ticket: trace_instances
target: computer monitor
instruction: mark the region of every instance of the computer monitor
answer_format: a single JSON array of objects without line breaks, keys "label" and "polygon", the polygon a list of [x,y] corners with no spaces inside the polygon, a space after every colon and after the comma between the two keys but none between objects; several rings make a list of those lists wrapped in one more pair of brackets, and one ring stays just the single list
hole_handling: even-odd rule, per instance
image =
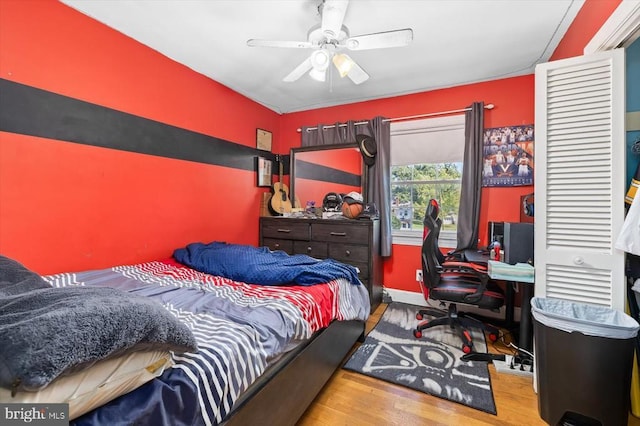
[{"label": "computer monitor", "polygon": [[529,263],[533,264],[534,256],[534,224],[530,223],[514,223],[504,222],[504,241],[503,245],[505,254],[504,259],[505,263],[511,264],[522,263]]}]

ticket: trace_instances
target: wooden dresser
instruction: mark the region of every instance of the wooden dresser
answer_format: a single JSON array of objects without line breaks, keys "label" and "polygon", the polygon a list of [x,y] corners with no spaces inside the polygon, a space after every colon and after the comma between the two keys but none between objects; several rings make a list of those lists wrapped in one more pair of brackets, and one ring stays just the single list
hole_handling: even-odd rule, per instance
[{"label": "wooden dresser", "polygon": [[282,250],[290,254],[305,254],[319,259],[330,258],[355,266],[360,270],[359,277],[368,290],[371,302],[372,310],[380,304],[382,297],[382,260],[379,254],[379,220],[315,219],[275,217],[260,217],[259,244],[268,247],[272,250]]}]

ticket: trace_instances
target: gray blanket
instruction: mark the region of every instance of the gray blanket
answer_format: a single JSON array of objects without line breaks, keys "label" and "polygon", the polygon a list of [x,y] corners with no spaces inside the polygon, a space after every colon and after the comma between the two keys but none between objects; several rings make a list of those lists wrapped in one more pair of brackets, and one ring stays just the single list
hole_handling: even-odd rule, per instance
[{"label": "gray blanket", "polygon": [[52,288],[38,276],[34,276],[20,264],[0,255],[0,386],[12,389],[33,391],[43,388],[58,376],[87,366],[96,361],[121,354],[126,351],[149,349],[161,349],[179,352],[196,352],[197,345],[190,329],[180,322],[159,303],[146,297],[135,295],[111,288],[92,288],[78,287]]},{"label": "gray blanket", "polygon": [[22,293],[27,291],[47,288],[51,286],[37,274],[29,270],[21,264],[16,261],[0,255],[0,297],[8,296]]}]

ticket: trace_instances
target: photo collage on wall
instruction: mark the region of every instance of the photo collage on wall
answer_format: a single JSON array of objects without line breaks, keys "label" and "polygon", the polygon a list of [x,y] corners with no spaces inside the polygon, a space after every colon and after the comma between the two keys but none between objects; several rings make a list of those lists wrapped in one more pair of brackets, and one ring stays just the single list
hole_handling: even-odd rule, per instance
[{"label": "photo collage on wall", "polygon": [[484,129],[482,179],[482,186],[489,187],[525,186],[534,184],[534,125],[512,126]]}]

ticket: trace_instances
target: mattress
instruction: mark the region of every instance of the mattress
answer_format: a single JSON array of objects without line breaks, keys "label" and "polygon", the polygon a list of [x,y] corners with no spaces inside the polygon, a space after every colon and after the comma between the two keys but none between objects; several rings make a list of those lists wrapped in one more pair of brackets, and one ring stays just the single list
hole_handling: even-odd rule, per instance
[{"label": "mattress", "polygon": [[0,388],[0,401],[11,403],[69,403],[69,418],[73,419],[135,389],[163,373],[172,364],[170,351],[142,351],[122,355],[117,357],[97,362],[89,368],[65,376],[61,376],[45,388],[37,392],[20,391],[12,398],[10,389]]},{"label": "mattress", "polygon": [[191,329],[200,349],[194,353],[170,354],[173,364],[155,379],[73,420],[74,425],[111,425],[115,423],[134,424],[144,420],[145,424],[168,424],[211,425],[218,424],[225,418],[241,395],[264,373],[271,364],[290,349],[295,342],[308,340],[313,334],[326,327],[333,321],[365,320],[369,314],[370,304],[366,288],[362,285],[355,285],[343,278],[312,286],[267,286],[244,283],[194,270],[168,259],[99,270],[60,274],[43,277],[52,287],[80,286],[95,287],[108,287],[148,297],[160,303],[172,314]]}]

